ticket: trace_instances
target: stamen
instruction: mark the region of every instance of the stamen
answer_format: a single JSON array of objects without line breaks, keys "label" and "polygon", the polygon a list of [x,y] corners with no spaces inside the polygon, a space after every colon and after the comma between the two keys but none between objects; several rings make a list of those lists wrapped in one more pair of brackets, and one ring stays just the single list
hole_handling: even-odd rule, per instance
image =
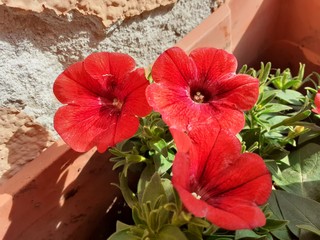
[{"label": "stamen", "polygon": [[122,105],[122,103],[116,98],[114,98],[113,101],[112,105],[118,108],[119,109],[121,109]]},{"label": "stamen", "polygon": [[198,103],[203,103],[204,101],[204,95],[201,94],[201,92],[197,91],[195,95],[193,96],[193,100]]},{"label": "stamen", "polygon": [[195,192],[192,193],[192,194],[195,198],[199,200],[200,198],[201,200],[201,196],[199,195]]}]

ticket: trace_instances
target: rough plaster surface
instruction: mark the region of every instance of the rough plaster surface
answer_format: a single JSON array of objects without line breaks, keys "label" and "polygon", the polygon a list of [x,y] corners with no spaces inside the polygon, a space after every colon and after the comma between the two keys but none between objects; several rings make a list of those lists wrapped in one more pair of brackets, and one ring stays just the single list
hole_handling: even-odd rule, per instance
[{"label": "rough plaster surface", "polygon": [[[3,5],[0,6],[0,107],[13,108],[20,112],[29,120],[42,126],[41,131],[44,129],[56,138],[58,137],[52,126],[52,121],[54,113],[60,104],[55,98],[52,92],[52,85],[56,77],[69,65],[84,58],[94,51],[116,51],[130,54],[137,62],[140,67],[149,65],[166,49],[172,46],[208,16],[211,12],[222,1],[206,0],[180,0],[175,4],[161,7],[124,20],[118,21],[107,28],[97,23],[97,17],[90,15],[85,15],[73,10],[63,15],[58,15],[52,10],[46,8],[40,13],[33,11],[27,11]],[[8,163],[8,150],[0,150],[1,162],[5,162],[6,169],[13,164]],[[12,127],[11,122],[7,124],[0,124],[1,133]],[[0,142],[3,149],[8,148],[6,139],[2,138]],[[12,136],[20,129],[13,127],[10,131]],[[17,121],[22,120],[14,113],[11,118],[17,117]],[[15,2],[20,1],[8,1],[2,0],[2,3]],[[47,140],[43,140],[42,146],[46,146]],[[5,116],[2,121],[7,122]],[[33,142],[33,138],[28,139]],[[20,160],[19,165],[23,165]]]},{"label": "rough plaster surface", "polygon": [[123,19],[127,17],[131,17],[140,14],[145,11],[149,11],[154,9],[160,6],[164,6],[175,2],[178,0],[70,0],[66,1],[56,0],[40,0],[36,1],[20,0],[0,0],[0,4],[4,4],[7,6],[12,7],[39,12],[39,13],[47,9],[53,10],[56,14],[61,15],[66,14],[73,10],[80,12],[81,14],[88,15],[97,16],[106,27],[113,23],[119,19]]}]

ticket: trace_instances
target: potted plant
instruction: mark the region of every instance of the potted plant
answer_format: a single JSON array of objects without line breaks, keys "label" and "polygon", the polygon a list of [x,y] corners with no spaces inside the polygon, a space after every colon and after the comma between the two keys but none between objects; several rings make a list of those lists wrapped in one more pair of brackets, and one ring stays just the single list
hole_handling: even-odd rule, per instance
[{"label": "potted plant", "polygon": [[[1,198],[1,209],[2,235],[4,239],[16,239],[23,238],[34,239],[50,236],[54,239],[90,238],[101,220],[105,217],[105,212],[113,205],[122,204],[120,191],[108,184],[117,182],[118,176],[116,172],[110,171],[111,165],[107,160],[107,156],[96,153],[93,149],[84,154],[77,153],[60,142],[55,144],[0,188]],[[301,7],[302,2],[294,1],[290,3],[271,1],[247,1],[239,7],[237,1],[229,0],[198,27],[177,44],[188,52],[197,47],[208,46],[213,46],[217,48],[224,48],[234,53],[241,67],[244,63],[257,68],[254,64],[263,60],[272,62],[274,67],[289,67],[298,77],[290,77],[288,71],[272,74],[279,79],[279,87],[282,81],[301,80],[303,74],[298,74],[299,62],[306,63],[305,72],[310,73],[318,67],[319,52],[315,43],[319,37],[316,31],[316,1],[311,1]],[[291,234],[299,236],[300,232],[307,230],[317,233],[317,227],[303,223],[295,224],[279,233],[271,234]],[[241,70],[257,78],[269,76],[269,65],[263,65],[263,70],[257,71],[245,69]],[[269,167],[276,177],[277,185],[284,188],[288,185],[280,175],[276,176],[278,165],[270,162]],[[275,193],[271,200],[280,204],[281,200],[285,201],[288,196]],[[247,237],[266,234],[265,232],[239,232]],[[277,227],[284,223],[280,217],[286,218],[273,208],[278,218],[275,222]],[[315,92],[309,92],[310,105],[313,101]],[[297,128],[295,134],[301,133],[309,127],[304,125],[305,129]],[[291,16],[305,16],[302,18],[287,18]],[[251,11],[239,11],[239,9],[251,9]],[[288,15],[280,14],[284,9]],[[308,22],[309,28],[302,28]],[[305,11],[309,10],[306,16]]]}]

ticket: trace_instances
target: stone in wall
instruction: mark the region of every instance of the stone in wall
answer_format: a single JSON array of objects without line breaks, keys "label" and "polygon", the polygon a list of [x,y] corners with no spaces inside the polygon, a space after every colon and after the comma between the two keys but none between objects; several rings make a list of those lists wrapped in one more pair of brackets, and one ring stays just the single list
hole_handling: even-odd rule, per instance
[{"label": "stone in wall", "polygon": [[0,0],[0,4],[3,4],[9,7],[20,8],[18,9],[28,10],[40,13],[47,9],[53,10],[57,15],[62,15],[66,14],[71,11],[75,10],[79,12],[84,15],[90,15],[97,16],[105,26],[109,26],[117,20],[138,15],[145,11],[149,11],[154,9],[160,6],[163,6],[177,2],[174,0],[70,0],[66,1],[56,0],[42,0],[38,1],[20,0]]},{"label": "stone in wall", "polygon": [[39,124],[35,123],[31,118],[17,109],[13,108],[0,108],[0,184],[15,174],[22,166],[36,157],[46,148],[52,143],[52,138],[46,129]]}]

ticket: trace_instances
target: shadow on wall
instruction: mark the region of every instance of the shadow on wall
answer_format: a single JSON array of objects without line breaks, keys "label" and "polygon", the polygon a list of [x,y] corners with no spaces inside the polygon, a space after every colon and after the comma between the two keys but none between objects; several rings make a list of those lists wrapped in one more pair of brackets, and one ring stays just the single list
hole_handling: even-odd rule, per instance
[{"label": "shadow on wall", "polygon": [[[61,146],[54,146],[49,149],[50,155],[44,155],[42,161],[51,161],[52,153],[62,153],[58,159],[54,161],[49,167],[40,172],[40,174],[16,193],[13,197],[13,201],[8,220],[10,224],[3,238],[4,240],[19,239],[29,239],[31,240],[42,239],[62,240],[67,239],[104,239],[115,230],[115,220],[110,225],[110,219],[119,219],[127,213],[124,211],[119,215],[119,208],[123,209],[123,202],[120,196],[120,191],[116,187],[109,184],[113,182],[118,182],[118,172],[112,170],[112,165],[108,159],[110,155],[106,154],[100,154],[93,151],[84,154],[75,152],[63,145]],[[109,225],[104,223],[104,219],[109,220]]]}]

